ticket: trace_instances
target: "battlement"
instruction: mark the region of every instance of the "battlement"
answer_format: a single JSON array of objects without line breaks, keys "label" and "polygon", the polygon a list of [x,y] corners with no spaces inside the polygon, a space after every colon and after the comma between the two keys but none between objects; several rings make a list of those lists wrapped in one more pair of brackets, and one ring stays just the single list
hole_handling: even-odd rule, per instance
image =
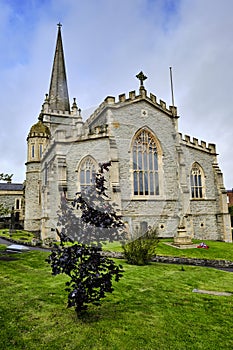
[{"label": "battlement", "polygon": [[210,153],[216,155],[216,145],[212,143],[208,143],[208,146],[206,142],[201,140],[201,141],[194,137],[191,140],[191,137],[187,135],[185,135],[183,136],[180,132],[179,134],[180,138],[180,142],[186,145],[187,146]]},{"label": "battlement", "polygon": [[51,109],[49,108],[47,113],[53,115],[68,116],[72,115],[71,114],[70,111],[63,111]]},{"label": "battlement", "polygon": [[29,137],[32,138],[45,138],[49,139],[50,137],[50,135],[42,132],[30,132],[27,138],[28,141]]},{"label": "battlement", "polygon": [[97,115],[101,113],[105,108],[109,106],[113,107],[118,108],[122,106],[122,104],[126,105],[127,104],[137,102],[141,100],[146,100],[157,108],[161,109],[171,117],[176,118],[178,118],[177,113],[177,107],[173,106],[169,106],[169,108],[167,108],[166,102],[160,99],[158,103],[157,101],[157,97],[153,94],[151,92],[149,96],[147,96],[147,90],[144,88],[140,88],[138,96],[135,90],[128,93],[127,97],[125,93],[119,95],[117,100],[115,97],[111,96],[107,96],[105,99],[87,120],[87,123],[90,124],[93,122]]},{"label": "battlement", "polygon": [[92,128],[87,127],[87,128],[82,130],[82,131],[83,132],[78,135],[71,129],[58,129],[56,130],[50,143],[50,145],[55,142],[68,142],[85,140],[89,140],[94,138],[107,137],[108,135],[108,126],[106,125],[100,125]]},{"label": "battlement", "polygon": [[59,110],[50,108],[50,104],[48,98],[48,94],[46,94],[45,97],[44,103],[42,105],[41,113],[44,114],[53,115],[70,116],[71,112],[68,110]]},{"label": "battlement", "polygon": [[170,105],[168,109],[166,104],[167,103],[160,99],[158,103],[157,101],[157,97],[153,94],[151,92],[149,96],[147,96],[147,90],[144,88],[140,88],[139,94],[137,96],[135,90],[129,92],[128,97],[127,97],[125,93],[119,95],[117,101],[115,97],[109,96],[105,98],[104,103],[106,105],[118,105],[122,103],[126,103],[138,101],[144,99],[145,99],[157,107],[163,110],[170,115],[174,117],[175,115],[177,118],[177,108]]},{"label": "battlement", "polygon": [[108,132],[108,128],[107,125],[99,125],[101,126],[97,126],[91,129],[89,129],[89,136],[92,135],[96,135],[107,136]]}]

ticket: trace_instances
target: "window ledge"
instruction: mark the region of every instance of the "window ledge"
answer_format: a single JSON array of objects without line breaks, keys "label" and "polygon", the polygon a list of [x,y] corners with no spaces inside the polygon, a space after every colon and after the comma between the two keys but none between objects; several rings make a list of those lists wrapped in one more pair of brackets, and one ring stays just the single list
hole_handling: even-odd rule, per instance
[{"label": "window ledge", "polygon": [[216,202],[216,198],[209,198],[195,199],[191,198],[190,201],[193,202],[198,201],[202,201],[204,202],[207,201],[205,202],[210,201]]},{"label": "window ledge", "polygon": [[133,201],[135,200],[136,201],[146,201],[165,200],[165,198],[163,196],[159,195],[155,196],[157,195],[149,195],[147,196],[134,196],[130,199]]},{"label": "window ledge", "polygon": [[190,198],[191,201],[205,201],[210,199],[204,198]]}]

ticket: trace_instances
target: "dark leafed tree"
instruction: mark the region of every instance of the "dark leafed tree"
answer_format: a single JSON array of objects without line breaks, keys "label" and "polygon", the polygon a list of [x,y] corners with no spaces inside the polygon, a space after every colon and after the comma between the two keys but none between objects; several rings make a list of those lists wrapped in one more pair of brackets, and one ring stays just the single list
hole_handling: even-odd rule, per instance
[{"label": "dark leafed tree", "polygon": [[88,309],[88,304],[92,303],[96,305],[100,305],[100,300],[105,297],[107,292],[113,292],[113,288],[112,284],[113,280],[118,281],[122,275],[123,270],[121,265],[118,266],[113,260],[107,257],[102,254],[102,244],[105,242],[110,242],[124,239],[124,224],[121,218],[116,211],[116,206],[109,201],[106,192],[104,172],[108,172],[111,162],[100,164],[100,168],[95,177],[94,186],[89,186],[76,195],[76,197],[71,206],[63,196],[60,209],[58,216],[58,222],[57,233],[60,238],[60,245],[54,245],[51,254],[47,260],[51,264],[53,276],[65,272],[71,279],[66,283],[68,295],[68,307],[74,306],[78,316],[84,310]]}]

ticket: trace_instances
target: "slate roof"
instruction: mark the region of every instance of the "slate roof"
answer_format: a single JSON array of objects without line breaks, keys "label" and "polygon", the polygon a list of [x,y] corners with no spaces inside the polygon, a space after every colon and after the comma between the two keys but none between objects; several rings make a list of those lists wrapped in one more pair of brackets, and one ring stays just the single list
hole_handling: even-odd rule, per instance
[{"label": "slate roof", "polygon": [[8,191],[23,191],[23,184],[21,183],[0,183],[0,192],[1,190]]}]

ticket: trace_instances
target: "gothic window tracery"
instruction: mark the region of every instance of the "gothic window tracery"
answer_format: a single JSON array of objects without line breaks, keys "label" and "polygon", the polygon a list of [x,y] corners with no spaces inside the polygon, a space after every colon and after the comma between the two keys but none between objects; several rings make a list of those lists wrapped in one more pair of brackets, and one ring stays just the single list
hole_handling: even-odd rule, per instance
[{"label": "gothic window tracery", "polygon": [[192,166],[190,177],[191,194],[191,198],[196,199],[200,199],[204,197],[204,175],[203,171],[201,167],[198,163],[194,163]]},{"label": "gothic window tracery", "polygon": [[88,156],[81,161],[78,172],[78,176],[79,190],[81,191],[88,187],[86,186],[91,186],[94,184],[96,171],[97,171],[97,163],[92,157]]},{"label": "gothic window tracery", "polygon": [[133,155],[133,188],[135,196],[141,196],[158,195],[160,194],[159,181],[159,168],[157,147],[155,138],[153,134],[147,130],[144,129],[137,133],[133,143],[133,147],[132,151]]}]

